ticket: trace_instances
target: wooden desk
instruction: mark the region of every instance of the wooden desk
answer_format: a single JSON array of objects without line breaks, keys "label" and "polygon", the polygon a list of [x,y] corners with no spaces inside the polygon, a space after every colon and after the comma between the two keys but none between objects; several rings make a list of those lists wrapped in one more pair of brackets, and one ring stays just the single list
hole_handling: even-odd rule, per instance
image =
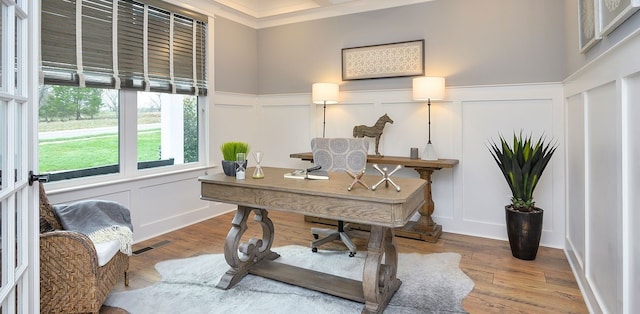
[{"label": "wooden desk", "polygon": [[[225,242],[224,258],[231,267],[216,286],[222,289],[229,289],[250,273],[364,303],[363,313],[382,313],[391,298],[402,282],[396,277],[397,269],[397,249],[394,236],[394,229],[405,225],[418,208],[424,204],[423,188],[427,184],[424,180],[413,178],[399,178],[395,180],[402,188],[401,193],[388,187],[372,191],[361,188],[347,189],[352,180],[346,173],[330,173],[330,180],[310,180],[284,179],[283,174],[293,169],[287,169],[264,167],[265,178],[256,180],[248,176],[244,181],[222,174],[199,177],[202,199],[239,205]],[[371,230],[362,281],[358,281],[275,262],[279,255],[271,250],[274,237],[274,226],[268,215],[268,210],[279,210],[332,219],[352,221],[371,225]],[[247,228],[247,218],[252,211],[255,220],[262,227],[262,239],[251,238],[247,243],[240,243],[243,234]],[[366,184],[375,184],[376,177],[365,178]]]},{"label": "wooden desk", "polygon": [[[377,164],[402,165],[406,167],[415,169],[419,174],[421,178],[427,181],[424,191],[425,204],[419,209],[420,217],[417,222],[412,221],[403,227],[396,229],[395,234],[402,237],[417,239],[429,242],[437,242],[442,233],[442,226],[435,223],[431,217],[435,209],[431,191],[431,177],[434,171],[444,168],[452,168],[458,164],[458,160],[450,159],[440,159],[432,161],[417,159],[411,159],[407,157],[399,157],[389,156],[377,157],[373,155],[369,155],[367,159],[367,163]],[[290,154],[290,158],[298,158],[309,161],[313,161],[313,157],[311,152],[297,153]],[[332,224],[336,225],[334,221],[310,216],[304,219],[308,221]],[[352,229],[369,230],[368,225],[356,224],[350,224]]]}]

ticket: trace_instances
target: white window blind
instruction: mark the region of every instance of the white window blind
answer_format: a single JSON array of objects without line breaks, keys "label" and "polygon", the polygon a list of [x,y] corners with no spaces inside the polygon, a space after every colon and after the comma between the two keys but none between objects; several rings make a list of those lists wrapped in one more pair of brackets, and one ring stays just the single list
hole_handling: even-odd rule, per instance
[{"label": "white window blind", "polygon": [[101,0],[48,0],[42,2],[42,67],[44,83],[49,84],[129,89],[199,95],[206,95],[206,45],[207,17],[161,1]]}]

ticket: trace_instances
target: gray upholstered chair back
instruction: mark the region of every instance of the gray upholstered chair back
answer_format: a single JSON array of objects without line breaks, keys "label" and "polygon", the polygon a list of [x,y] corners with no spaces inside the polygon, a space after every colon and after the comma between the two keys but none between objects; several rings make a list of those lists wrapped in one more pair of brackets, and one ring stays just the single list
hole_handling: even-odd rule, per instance
[{"label": "gray upholstered chair back", "polygon": [[358,172],[363,170],[366,166],[367,155],[369,143],[363,138],[314,138],[311,142],[314,164],[322,167],[321,169],[329,171],[341,171],[348,170],[352,172]]}]

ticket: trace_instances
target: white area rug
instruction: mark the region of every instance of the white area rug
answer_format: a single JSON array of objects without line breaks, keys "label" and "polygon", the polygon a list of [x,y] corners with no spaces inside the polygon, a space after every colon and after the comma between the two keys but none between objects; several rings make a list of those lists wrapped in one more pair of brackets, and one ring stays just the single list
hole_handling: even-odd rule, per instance
[{"label": "white area rug", "polygon": [[[222,254],[211,254],[191,258],[159,262],[155,267],[162,276],[162,280],[152,286],[132,291],[112,293],[104,304],[125,309],[132,314],[145,313],[222,313],[226,314],[243,313],[360,313],[363,308],[363,304],[248,274],[240,283],[228,290],[220,290],[215,287],[223,273],[229,269]],[[474,282],[459,269],[460,255],[456,253],[408,254],[399,254],[398,277],[403,283],[383,313],[465,313],[460,303],[472,289]],[[358,280],[362,280],[362,270],[366,252],[358,252],[356,256],[350,258],[346,252],[322,251],[313,254],[309,248],[300,246],[286,246],[271,249],[282,255],[276,261]]]}]

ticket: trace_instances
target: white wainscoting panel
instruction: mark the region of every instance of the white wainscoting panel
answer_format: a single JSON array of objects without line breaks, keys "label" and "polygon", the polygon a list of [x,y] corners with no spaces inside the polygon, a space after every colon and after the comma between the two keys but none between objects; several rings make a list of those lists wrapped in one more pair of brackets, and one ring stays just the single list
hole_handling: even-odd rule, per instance
[{"label": "white wainscoting panel", "polygon": [[623,169],[622,173],[623,177],[623,219],[624,225],[622,234],[625,245],[623,261],[623,285],[625,289],[625,299],[629,301],[624,308],[630,312],[640,312],[640,299],[638,295],[640,291],[640,227],[640,212],[637,207],[640,202],[640,97],[640,74],[636,73],[623,81],[623,94],[626,99],[623,103]]},{"label": "white wainscoting panel", "polygon": [[572,217],[567,222],[567,243],[566,250],[572,251],[581,267],[584,267],[585,251],[585,244],[586,194],[585,189],[586,185],[585,180],[585,119],[584,98],[582,94],[578,94],[567,99],[567,132],[566,136],[567,150],[567,187],[566,191],[567,195],[567,217]]},{"label": "white wainscoting panel", "polygon": [[300,164],[291,164],[292,159],[288,157],[290,153],[297,152],[310,151],[310,144],[305,142],[311,137],[313,124],[310,119],[311,111],[311,107],[307,102],[299,105],[270,105],[261,107],[262,112],[259,125],[261,129],[258,142],[252,146],[262,149],[265,154],[263,165],[282,167],[290,167],[297,168],[308,167],[308,162],[299,161]]},{"label": "white wainscoting panel", "polygon": [[[258,123],[258,108],[256,104],[256,95],[250,95],[231,93],[216,93],[212,96],[213,108],[213,122],[210,127],[213,133],[208,136],[213,139],[214,147],[220,147],[221,144],[228,141],[242,141],[251,144],[257,142],[257,133],[255,127]],[[218,171],[222,171],[219,163],[222,159],[222,155],[219,149],[216,149],[213,160],[217,163]]]},{"label": "white wainscoting panel", "polygon": [[[639,200],[640,152],[639,133],[640,105],[640,29],[566,79],[564,90],[568,115],[567,141],[572,143],[567,158],[568,195],[567,200],[567,234],[565,251],[589,309],[593,313],[621,313],[628,314],[640,312],[640,248],[638,244],[640,217],[636,208]],[[583,200],[579,200],[582,190],[584,194]]]},{"label": "white wainscoting panel", "polygon": [[621,301],[618,297],[622,292],[621,263],[612,263],[611,260],[622,261],[621,181],[620,107],[618,101],[610,101],[617,98],[616,86],[615,81],[593,89],[587,92],[587,154],[588,158],[587,169],[587,202],[588,206],[587,233],[587,258],[590,262],[587,266],[587,278],[594,289],[595,294],[602,300],[605,306],[605,312],[620,313],[622,309]]},{"label": "white wainscoting panel", "polygon": [[[462,106],[462,143],[464,156],[475,156],[475,158],[467,158],[461,167],[464,183],[463,197],[464,220],[488,224],[503,225],[505,221],[504,205],[510,204],[511,193],[503,176],[489,152],[488,147],[490,141],[495,141],[499,143],[499,135],[504,136],[507,141],[512,142],[514,131],[525,136],[532,135],[535,139],[548,133],[553,129],[552,116],[553,102],[549,99],[539,100],[479,101],[463,101]],[[542,179],[534,194],[537,206],[550,213],[554,210],[552,206],[551,193],[545,193],[545,187],[551,192],[550,185],[545,183],[553,169],[552,165],[546,169]],[[553,215],[544,215],[545,227],[551,226]],[[547,140],[552,141],[553,137],[547,134]]]},{"label": "white wainscoting panel", "polygon": [[460,118],[456,125],[458,130],[454,131],[454,140],[459,146],[453,149],[462,157],[455,173],[457,177],[456,181],[454,219],[448,227],[448,231],[502,239],[506,239],[506,232],[504,206],[509,204],[511,194],[507,184],[489,151],[488,144],[490,140],[498,140],[501,133],[509,142],[514,133],[522,130],[525,135],[531,134],[535,138],[545,136],[548,141],[557,142],[558,148],[533,194],[537,205],[545,210],[541,246],[562,247],[564,239],[564,146],[563,123],[564,117],[561,84],[541,84],[534,85],[480,87],[462,88],[452,91],[454,116]]}]

